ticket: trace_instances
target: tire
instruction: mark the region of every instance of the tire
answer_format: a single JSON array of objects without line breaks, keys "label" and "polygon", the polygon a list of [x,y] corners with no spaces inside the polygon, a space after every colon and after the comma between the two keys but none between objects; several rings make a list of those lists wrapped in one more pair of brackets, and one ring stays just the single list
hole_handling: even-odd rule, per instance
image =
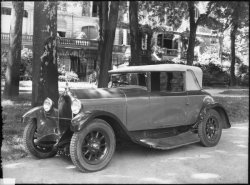
[{"label": "tire", "polygon": [[219,141],[222,133],[222,128],[221,119],[219,113],[213,109],[209,109],[211,110],[208,110],[203,120],[199,125],[198,128],[198,134],[200,138],[202,145],[206,147],[212,147],[218,144]]},{"label": "tire", "polygon": [[29,120],[29,121],[24,130],[23,138],[25,147],[28,152],[34,156],[40,159],[49,158],[55,156],[57,153],[58,152],[51,147],[45,148],[47,147],[40,147],[34,144],[34,138],[35,140],[34,135],[36,131],[37,127],[36,121],[33,119],[34,120]]},{"label": "tire", "polygon": [[70,153],[71,159],[75,166],[77,166],[80,171],[85,172],[89,172],[98,171],[106,167],[111,160],[115,150],[116,145],[116,141],[114,132],[112,128],[108,123],[103,120],[99,119],[95,119],[89,123],[84,129],[79,132],[74,133],[71,139],[70,148]]}]

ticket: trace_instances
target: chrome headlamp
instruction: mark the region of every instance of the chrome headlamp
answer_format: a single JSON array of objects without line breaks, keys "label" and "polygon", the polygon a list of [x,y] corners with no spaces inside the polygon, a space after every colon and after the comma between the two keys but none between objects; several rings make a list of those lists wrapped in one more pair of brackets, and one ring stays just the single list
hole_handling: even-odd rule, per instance
[{"label": "chrome headlamp", "polygon": [[73,114],[78,114],[80,112],[82,105],[80,100],[76,99],[75,99],[72,101],[71,108]]},{"label": "chrome headlamp", "polygon": [[44,100],[43,107],[46,112],[50,111],[53,104],[53,101],[49,98],[47,98]]}]

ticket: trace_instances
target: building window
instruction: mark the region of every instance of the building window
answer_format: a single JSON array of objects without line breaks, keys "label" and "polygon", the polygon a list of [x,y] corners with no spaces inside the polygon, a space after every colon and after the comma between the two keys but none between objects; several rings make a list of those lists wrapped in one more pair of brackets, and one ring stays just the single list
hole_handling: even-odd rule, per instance
[{"label": "building window", "polygon": [[119,29],[119,40],[118,44],[121,45],[123,44],[123,30],[121,29]]},{"label": "building window", "polygon": [[92,13],[92,17],[97,17],[98,15],[98,5],[96,1],[93,1]]},{"label": "building window", "polygon": [[171,34],[159,34],[157,37],[157,45],[161,47],[171,49],[173,48],[172,43],[173,35]]},{"label": "building window", "polygon": [[3,7],[1,7],[1,14],[4,15],[11,15],[11,8]]},{"label": "building window", "polygon": [[99,34],[98,31],[98,29],[94,26],[84,26],[83,28],[82,26],[82,30],[86,35],[88,40],[89,39],[97,39]]},{"label": "building window", "polygon": [[130,45],[131,39],[129,29],[127,32],[127,45]]},{"label": "building window", "polygon": [[25,9],[24,11],[23,14],[24,15],[22,16],[27,18],[28,17],[28,13]]},{"label": "building window", "polygon": [[[211,44],[216,44],[217,42],[217,38],[211,38]],[[212,36],[217,36],[218,32],[216,30],[212,30]]]},{"label": "building window", "polygon": [[59,37],[65,37],[66,33],[66,32],[59,31],[57,32]]}]

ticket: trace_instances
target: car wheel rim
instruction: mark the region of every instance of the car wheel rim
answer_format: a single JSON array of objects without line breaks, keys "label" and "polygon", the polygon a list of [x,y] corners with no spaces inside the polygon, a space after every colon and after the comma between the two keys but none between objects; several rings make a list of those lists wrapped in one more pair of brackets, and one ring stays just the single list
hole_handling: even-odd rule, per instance
[{"label": "car wheel rim", "polygon": [[94,130],[96,131],[92,131],[87,134],[83,141],[82,148],[83,159],[88,163],[91,164],[97,164],[103,162],[109,150],[110,144],[110,142],[106,133],[102,131],[98,130]]},{"label": "car wheel rim", "polygon": [[214,117],[209,117],[206,123],[206,135],[209,141],[213,141],[216,140],[217,137],[219,132],[219,124],[216,118]]}]

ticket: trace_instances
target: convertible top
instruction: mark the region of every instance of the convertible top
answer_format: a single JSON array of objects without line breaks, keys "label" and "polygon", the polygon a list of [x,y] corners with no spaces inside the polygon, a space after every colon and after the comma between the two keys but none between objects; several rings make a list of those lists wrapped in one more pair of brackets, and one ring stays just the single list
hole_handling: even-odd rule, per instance
[{"label": "convertible top", "polygon": [[166,71],[185,71],[189,70],[193,71],[201,87],[202,87],[202,70],[198,67],[186,65],[178,64],[159,64],[155,65],[150,65],[132,66],[128,66],[112,70],[109,71],[110,74],[125,73],[130,73],[147,72]]}]

